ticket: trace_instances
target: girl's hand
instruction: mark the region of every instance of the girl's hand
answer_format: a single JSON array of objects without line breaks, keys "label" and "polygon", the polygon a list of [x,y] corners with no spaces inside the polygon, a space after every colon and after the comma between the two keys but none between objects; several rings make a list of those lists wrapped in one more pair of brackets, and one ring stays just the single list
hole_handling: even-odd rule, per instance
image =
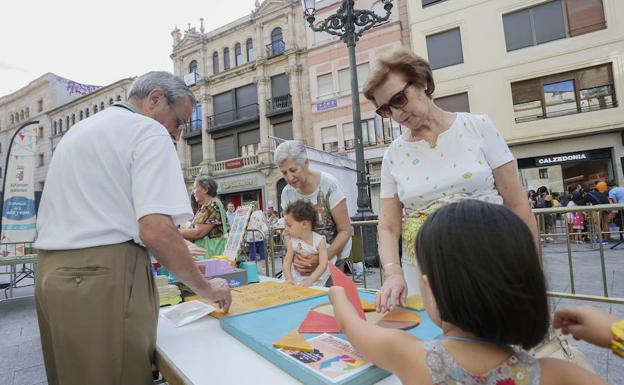
[{"label": "girl's hand", "polygon": [[553,327],[557,329],[561,329],[563,334],[572,334],[574,338],[584,340],[595,345],[608,348],[611,344],[612,335],[611,332],[611,325],[618,320],[611,315],[590,306],[581,306],[583,307],[566,308],[562,308],[556,311],[553,322]]}]

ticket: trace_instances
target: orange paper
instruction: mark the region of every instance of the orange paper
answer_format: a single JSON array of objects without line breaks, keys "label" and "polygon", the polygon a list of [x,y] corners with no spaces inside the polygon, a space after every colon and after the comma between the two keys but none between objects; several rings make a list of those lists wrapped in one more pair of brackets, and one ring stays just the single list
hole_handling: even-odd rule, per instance
[{"label": "orange paper", "polygon": [[299,327],[298,332],[301,333],[340,333],[340,329],[335,318],[331,316],[312,310],[310,310],[306,317],[303,321]]},{"label": "orange paper", "polygon": [[414,322],[421,323],[421,318],[417,315],[411,312],[404,310],[398,309],[390,311],[383,317],[381,321],[407,322]]},{"label": "orange paper", "polygon": [[360,299],[360,302],[364,312],[369,312],[374,311],[376,310],[375,305],[363,299]]}]

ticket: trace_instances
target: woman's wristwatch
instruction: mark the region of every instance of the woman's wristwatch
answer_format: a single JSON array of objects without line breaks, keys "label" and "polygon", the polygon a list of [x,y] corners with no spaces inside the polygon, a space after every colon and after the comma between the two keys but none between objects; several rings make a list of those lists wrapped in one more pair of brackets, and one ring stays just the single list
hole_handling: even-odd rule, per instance
[{"label": "woman's wristwatch", "polygon": [[618,355],[620,357],[624,358],[624,320],[620,320],[612,324],[611,328],[611,332],[613,337],[611,341],[611,348],[614,354]]}]

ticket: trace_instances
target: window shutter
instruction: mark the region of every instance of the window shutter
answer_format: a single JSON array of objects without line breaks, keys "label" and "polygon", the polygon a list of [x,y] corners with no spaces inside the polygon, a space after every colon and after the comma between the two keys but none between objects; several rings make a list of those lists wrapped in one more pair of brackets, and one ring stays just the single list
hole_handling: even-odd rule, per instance
[{"label": "window shutter", "polygon": [[575,36],[607,28],[606,27],[603,4],[602,0],[567,0],[566,4],[570,36]]},{"label": "window shutter", "polygon": [[542,91],[541,86],[540,79],[533,79],[514,83],[511,84],[513,104],[520,104],[543,99],[542,98]]}]

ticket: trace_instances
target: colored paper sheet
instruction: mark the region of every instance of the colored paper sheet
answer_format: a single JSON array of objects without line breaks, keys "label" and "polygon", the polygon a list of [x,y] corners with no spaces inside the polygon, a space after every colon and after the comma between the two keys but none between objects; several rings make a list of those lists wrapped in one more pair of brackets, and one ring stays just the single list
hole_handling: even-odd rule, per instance
[{"label": "colored paper sheet", "polygon": [[364,312],[369,312],[374,311],[376,310],[375,305],[363,299],[360,299],[360,302],[362,306]]},{"label": "colored paper sheet", "polygon": [[314,348],[307,342],[303,336],[296,331],[293,331],[279,340],[273,343],[273,347],[289,350],[293,350],[305,352],[313,352]]},{"label": "colored paper sheet", "polygon": [[299,327],[298,332],[301,333],[340,333],[340,329],[335,318],[331,316],[314,311],[310,310],[305,318]]},{"label": "colored paper sheet", "polygon": [[419,294],[413,294],[415,295],[408,296],[406,300],[406,306],[407,308],[419,311],[424,310],[424,306],[422,298]]},{"label": "colored paper sheet", "polygon": [[332,280],[334,285],[340,286],[344,288],[346,293],[347,297],[358,313],[359,317],[364,320],[366,319],[356,286],[351,279],[350,279],[342,272],[332,264],[329,264]]},{"label": "colored paper sheet", "polygon": [[404,310],[400,309],[396,309],[388,312],[382,319],[382,321],[408,322],[414,322],[421,323],[421,318],[417,315],[411,312]]}]

